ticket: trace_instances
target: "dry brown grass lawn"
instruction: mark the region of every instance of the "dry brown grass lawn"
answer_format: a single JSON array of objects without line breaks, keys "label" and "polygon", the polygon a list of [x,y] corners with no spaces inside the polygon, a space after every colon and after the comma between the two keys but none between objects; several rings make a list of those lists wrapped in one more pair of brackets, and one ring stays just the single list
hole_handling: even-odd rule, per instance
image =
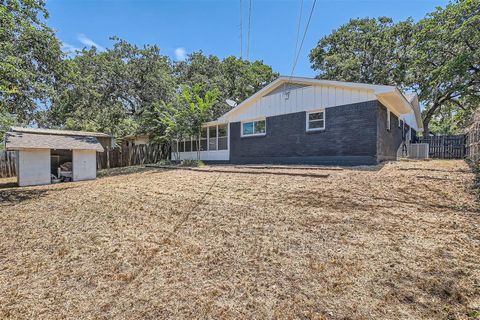
[{"label": "dry brown grass lawn", "polygon": [[103,177],[94,181],[25,188],[2,188],[0,192],[0,318],[85,319],[232,318],[383,319],[473,319],[480,316],[480,251],[479,210],[472,188],[473,175],[466,164],[460,161],[392,162],[379,168],[338,170],[264,169],[269,172],[330,174],[328,178],[285,175],[203,172],[152,169]]}]

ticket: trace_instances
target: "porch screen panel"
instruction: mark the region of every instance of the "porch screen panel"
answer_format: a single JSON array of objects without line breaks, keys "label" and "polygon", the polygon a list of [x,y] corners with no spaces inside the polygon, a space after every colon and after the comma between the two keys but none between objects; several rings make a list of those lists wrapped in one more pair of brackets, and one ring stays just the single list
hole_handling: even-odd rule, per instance
[{"label": "porch screen panel", "polygon": [[227,150],[228,148],[228,125],[224,124],[226,125],[219,125],[218,128],[218,150]]},{"label": "porch screen panel", "polygon": [[207,151],[207,128],[205,127],[201,129],[200,136],[200,150],[203,151]]},{"label": "porch screen panel", "polygon": [[217,150],[217,128],[216,126],[212,126],[208,128],[209,132],[209,150]]},{"label": "porch screen panel", "polygon": [[185,141],[185,150],[183,151],[187,152],[191,152],[192,151],[191,146],[192,146],[191,141],[190,139],[186,140]]}]

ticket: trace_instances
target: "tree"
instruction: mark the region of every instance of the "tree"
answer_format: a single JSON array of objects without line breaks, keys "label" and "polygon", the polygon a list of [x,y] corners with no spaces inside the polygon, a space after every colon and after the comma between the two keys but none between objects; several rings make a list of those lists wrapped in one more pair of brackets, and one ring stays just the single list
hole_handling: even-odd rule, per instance
[{"label": "tree", "polygon": [[120,136],[139,133],[145,133],[145,129],[139,126],[139,119],[143,111],[153,104],[162,101],[169,103],[174,98],[176,84],[173,78],[171,62],[167,57],[160,54],[160,49],[156,46],[146,46],[140,48],[117,38],[113,38],[116,42],[112,48],[104,52],[97,52],[95,48],[88,50],[84,49],[73,58],[66,61],[67,67],[56,97],[48,113],[46,126],[62,126],[69,129],[76,129],[101,131]]},{"label": "tree", "polygon": [[409,19],[396,25],[391,18],[381,17],[377,19],[353,19],[319,41],[316,47],[311,50],[310,57],[312,68],[318,72],[317,78],[342,81],[347,81],[374,84],[381,84],[402,86],[406,79],[408,61],[407,48],[411,40],[413,29],[413,21]]},{"label": "tree", "polygon": [[147,120],[152,126],[162,130],[152,131],[154,141],[168,141],[172,146],[175,141],[180,141],[193,138],[196,142],[197,156],[198,161],[200,157],[200,147],[199,140],[201,130],[204,124],[212,119],[212,108],[217,102],[221,92],[217,89],[209,90],[203,93],[202,85],[196,84],[192,86],[183,86],[183,87],[176,104],[158,104],[153,113],[149,110],[149,116]]},{"label": "tree", "polygon": [[45,7],[45,0],[0,0],[0,108],[5,112],[16,115],[19,121],[26,123],[32,121],[33,116],[39,105],[49,106],[50,100],[54,93],[55,84],[62,60],[61,46],[52,29],[47,26],[44,21],[49,17]]},{"label": "tree", "polygon": [[477,108],[480,92],[480,0],[458,0],[448,5],[444,8],[439,8],[418,23],[415,29],[413,40],[410,47],[411,51],[410,85],[419,93],[419,97],[426,107],[423,115],[424,129],[428,135],[430,121],[437,115],[442,112],[442,108],[454,108],[454,114],[470,114],[469,109]]},{"label": "tree", "polygon": [[17,120],[15,116],[5,111],[7,110],[0,110],[0,150],[4,148],[4,143],[5,134],[9,129],[9,128],[17,123]]},{"label": "tree", "polygon": [[335,30],[332,34],[321,39],[310,54],[311,66],[319,72],[317,77],[326,79],[394,85],[417,92],[421,103],[425,106],[423,117],[425,134],[428,134],[430,121],[435,118],[436,123],[435,127],[439,128],[438,121],[447,121],[448,116],[456,118],[448,120],[460,124],[467,123],[466,119],[478,105],[480,91],[480,0],[457,0],[442,8],[438,8],[416,24],[410,19],[396,24],[389,18],[369,19],[355,19]]},{"label": "tree", "polygon": [[180,85],[186,85],[192,87],[196,84],[202,84],[202,92],[204,95],[207,91],[216,89],[220,91],[220,95],[217,102],[212,108],[213,117],[217,118],[232,108],[225,101],[229,99],[240,103],[251,95],[265,86],[278,77],[278,73],[273,72],[272,68],[261,61],[250,62],[232,56],[221,60],[217,57],[212,55],[206,56],[200,51],[189,54],[185,61],[180,62],[175,65],[175,74],[177,81]]},{"label": "tree", "polygon": [[200,143],[199,141],[202,128],[204,124],[212,119],[212,108],[217,102],[221,92],[217,89],[209,90],[202,95],[202,87],[200,84],[196,84],[192,87],[184,87],[180,96],[180,113],[182,116],[185,127],[185,132],[188,137],[193,137],[197,145],[197,160],[200,160]]},{"label": "tree", "polygon": [[222,69],[223,75],[226,81],[225,93],[224,95],[225,99],[230,99],[239,103],[246,99],[273,81],[280,75],[274,72],[270,66],[264,64],[263,61],[256,61],[252,62],[240,59],[233,56],[225,58],[222,62]]}]

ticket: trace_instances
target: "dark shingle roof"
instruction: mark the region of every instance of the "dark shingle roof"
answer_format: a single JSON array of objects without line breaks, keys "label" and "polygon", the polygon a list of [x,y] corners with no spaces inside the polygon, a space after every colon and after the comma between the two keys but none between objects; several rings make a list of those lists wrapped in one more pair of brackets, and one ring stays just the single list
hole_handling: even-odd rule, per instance
[{"label": "dark shingle roof", "polygon": [[98,132],[77,131],[69,130],[48,129],[36,128],[30,128],[16,127],[12,127],[11,126],[10,131],[14,132],[18,132],[38,134],[58,135],[69,136],[76,136],[99,137],[105,137],[105,138],[113,136],[111,136],[107,134]]},{"label": "dark shingle roof", "polygon": [[104,152],[104,149],[95,136],[78,136],[68,135],[27,133],[21,132],[7,132],[5,139],[5,145],[7,150],[32,149],[38,148],[39,149],[59,149],[82,150],[94,150],[98,152]]}]

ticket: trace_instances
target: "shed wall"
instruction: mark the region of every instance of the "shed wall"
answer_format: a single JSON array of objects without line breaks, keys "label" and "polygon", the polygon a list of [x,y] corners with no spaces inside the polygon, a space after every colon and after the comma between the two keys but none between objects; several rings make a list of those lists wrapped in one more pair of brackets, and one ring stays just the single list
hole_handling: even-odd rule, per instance
[{"label": "shed wall", "polygon": [[50,149],[29,149],[27,150],[19,150],[18,153],[17,181],[19,186],[43,185],[51,183],[50,166]]},{"label": "shed wall", "polygon": [[72,163],[73,167],[73,181],[90,180],[96,178],[96,151],[92,150],[73,150],[73,159]]}]

